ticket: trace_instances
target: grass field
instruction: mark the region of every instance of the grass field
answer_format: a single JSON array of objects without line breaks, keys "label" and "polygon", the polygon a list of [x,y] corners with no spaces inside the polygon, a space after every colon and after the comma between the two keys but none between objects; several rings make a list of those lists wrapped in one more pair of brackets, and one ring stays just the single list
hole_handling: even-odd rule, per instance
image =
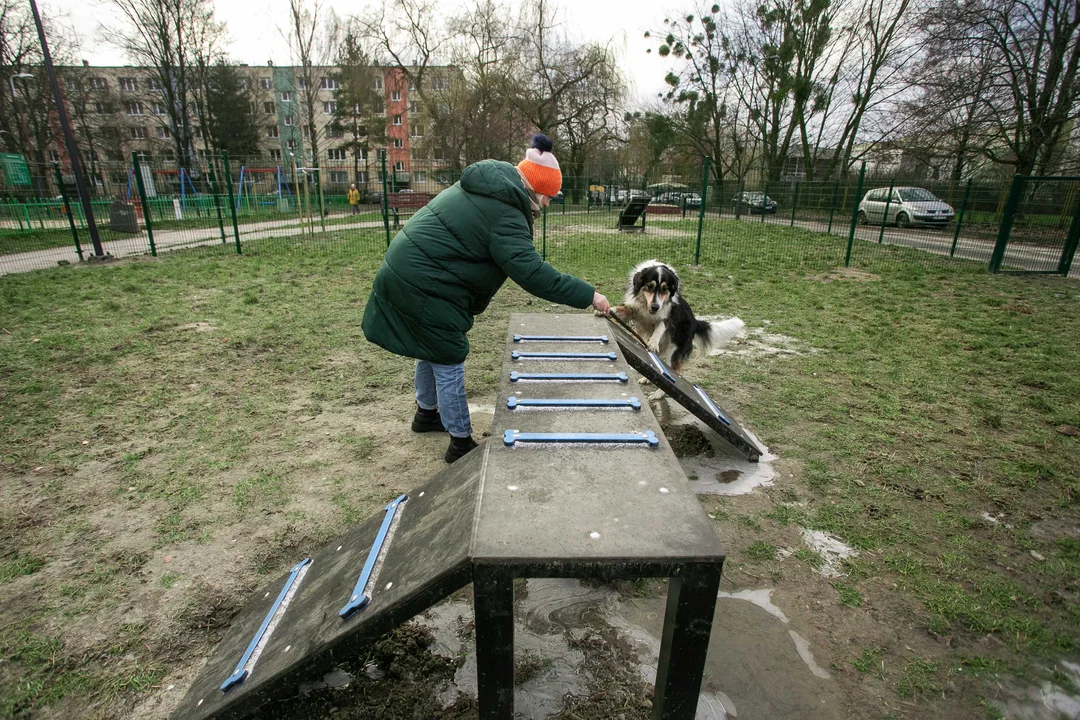
[{"label": "grass field", "polygon": [[[410,434],[412,365],[366,343],[358,325],[382,248],[380,235],[346,247],[282,240],[262,255],[256,242],[241,256],[194,250],[94,267],[65,267],[0,279],[0,717],[165,717],[248,594],[287,565],[440,470],[444,438]],[[848,699],[843,717],[1002,717],[989,703],[1000,684],[1054,681],[1076,694],[1055,663],[1080,655],[1080,439],[1073,428],[1080,426],[1080,290],[1066,279],[988,276],[980,265],[905,265],[901,249],[880,247],[855,270],[840,269],[835,239],[783,228],[733,230],[703,247],[704,266],[690,267],[694,245],[681,235],[663,243],[584,241],[568,226],[548,232],[549,258],[618,298],[628,267],[655,254],[679,264],[689,298],[698,314],[738,315],[749,325],[796,338],[802,352],[750,361],[732,355],[701,360],[688,372],[771,447],[783,469],[774,486],[744,497],[702,499],[729,551],[723,586],[730,590],[764,580],[806,602],[784,611],[806,621],[819,665],[829,667]],[[509,312],[555,310],[508,284],[474,328],[466,381],[471,401],[493,403]],[[830,582],[813,573],[822,557],[805,548],[782,560],[777,548],[800,547],[801,527],[830,532],[861,552]]]}]

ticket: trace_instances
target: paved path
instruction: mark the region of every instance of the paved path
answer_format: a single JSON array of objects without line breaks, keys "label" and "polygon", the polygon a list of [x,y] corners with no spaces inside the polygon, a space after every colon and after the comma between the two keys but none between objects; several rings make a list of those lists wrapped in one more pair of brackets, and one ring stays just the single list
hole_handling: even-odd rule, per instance
[{"label": "paved path", "polygon": [[[904,229],[886,226],[882,239],[883,244],[913,248],[938,255],[949,256],[953,240],[953,229],[913,228]],[[1052,271],[1057,269],[1062,253],[1062,248],[1011,241],[1007,248],[1003,267],[1014,269]],[[955,253],[955,258],[989,264],[997,240],[965,236],[963,229]],[[881,225],[862,225],[856,227],[856,239],[877,245],[881,232]],[[795,219],[794,227],[825,233],[829,230],[828,223],[821,221],[806,221]],[[830,234],[847,238],[850,227],[849,221],[834,221]],[[791,226],[790,218],[767,216],[764,224],[784,226]],[[1070,278],[1080,278],[1080,263],[1074,262],[1069,274]],[[761,215],[748,216],[744,215],[740,221],[761,223]],[[855,245],[852,256],[856,257],[867,252],[865,246]],[[724,218],[734,221],[734,217],[729,215]]]},{"label": "paved path", "polygon": [[[73,245],[41,250],[24,252],[0,256],[0,275],[54,267],[62,260],[74,264],[80,262]],[[158,253],[194,247],[221,244],[221,236],[219,227],[193,229],[160,230],[154,233],[155,245]],[[304,234],[308,228],[297,224],[296,219],[291,218],[275,221],[239,224],[242,245],[248,241],[279,237],[291,237]],[[116,258],[128,256],[149,254],[149,244],[145,234],[141,233],[127,238],[102,243],[104,251]],[[383,228],[382,220],[328,224],[327,232],[343,230]],[[226,245],[233,248],[234,240],[230,228],[226,228]],[[84,255],[89,255],[91,250],[88,241],[83,244]],[[80,238],[85,237],[85,233],[80,233]],[[316,230],[321,231],[317,223]]]},{"label": "paved path", "polygon": [[[882,240],[883,244],[907,247],[943,256],[949,256],[953,237],[952,230],[886,227]],[[72,246],[0,255],[0,275],[54,267],[61,261],[77,264],[79,258]],[[1062,249],[1027,243],[1011,242],[1006,251],[1004,267],[1028,270],[1056,270]],[[180,249],[221,243],[219,228],[213,226],[205,228],[155,231],[155,245],[159,253]],[[242,242],[277,237],[292,237],[304,234],[307,229],[290,216],[281,220],[244,223],[239,226]],[[963,236],[963,232],[953,257],[988,264],[994,249],[995,240]],[[144,232],[127,238],[102,243],[105,251],[116,258],[149,253],[149,245]],[[382,228],[381,220],[327,225],[328,232],[345,230]],[[875,245],[881,233],[880,225],[857,226],[856,238]],[[794,227],[825,233],[829,231],[827,222],[795,219]],[[846,238],[849,228],[848,222],[836,220],[830,234]],[[791,226],[790,218],[766,215],[765,224],[779,226]],[[601,210],[590,213],[578,210],[555,216],[581,216],[598,215]],[[761,223],[761,215],[744,215],[740,222]],[[859,244],[854,247],[853,254],[856,259],[867,251],[866,245]],[[1080,278],[1080,262],[1075,262],[1068,277]],[[657,220],[682,220],[679,216],[657,216]],[[226,228],[226,246],[233,243],[231,232]],[[725,214],[719,219],[735,223],[733,215]],[[83,252],[90,253],[88,243]]]}]

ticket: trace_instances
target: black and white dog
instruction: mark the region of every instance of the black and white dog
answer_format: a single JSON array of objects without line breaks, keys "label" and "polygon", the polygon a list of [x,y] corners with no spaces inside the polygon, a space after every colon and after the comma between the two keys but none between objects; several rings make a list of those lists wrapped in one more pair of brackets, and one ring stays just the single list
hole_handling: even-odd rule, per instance
[{"label": "black and white dog", "polygon": [[614,309],[621,319],[629,321],[648,344],[650,350],[656,353],[676,371],[680,371],[694,349],[696,341],[700,350],[705,353],[728,344],[745,325],[738,317],[716,322],[708,322],[696,319],[690,307],[680,293],[680,278],[672,267],[655,259],[642,262],[630,272],[624,303]]}]

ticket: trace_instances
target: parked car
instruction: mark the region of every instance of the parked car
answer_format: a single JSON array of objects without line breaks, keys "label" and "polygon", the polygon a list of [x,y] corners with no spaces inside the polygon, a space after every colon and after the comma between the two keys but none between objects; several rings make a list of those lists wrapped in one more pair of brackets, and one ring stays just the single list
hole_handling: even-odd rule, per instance
[{"label": "parked car", "polygon": [[685,208],[701,208],[701,196],[696,193],[685,193],[681,199]]},{"label": "parked car", "polygon": [[953,220],[955,214],[953,208],[923,188],[912,187],[893,188],[891,198],[888,188],[873,189],[866,193],[859,206],[857,219],[861,224],[878,223],[894,224],[900,227],[920,226],[943,227]]},{"label": "parked car", "polygon": [[551,203],[554,204],[560,204],[564,203],[564,193],[560,190],[557,195],[552,198]]},{"label": "parked car", "polygon": [[679,192],[666,192],[668,193],[663,193],[656,197],[656,202],[662,204],[680,205],[683,193]]},{"label": "parked car", "polygon": [[767,196],[759,192],[742,192],[733,197],[732,201],[733,209],[736,213],[760,213],[775,214],[777,211],[777,203]]},{"label": "parked car", "polygon": [[625,205],[628,201],[630,196],[630,192],[626,190],[617,190],[614,194],[612,198],[612,203],[620,205]]}]

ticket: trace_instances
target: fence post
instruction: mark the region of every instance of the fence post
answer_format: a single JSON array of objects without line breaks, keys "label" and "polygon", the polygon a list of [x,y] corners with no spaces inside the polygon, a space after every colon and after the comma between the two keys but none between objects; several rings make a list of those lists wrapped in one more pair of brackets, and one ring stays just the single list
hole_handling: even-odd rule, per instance
[{"label": "fence post", "polygon": [[299,173],[296,161],[295,154],[291,153],[294,186],[294,201],[297,206],[298,216],[302,236],[308,233],[308,228],[304,218],[304,211],[299,180]]},{"label": "fence post", "polygon": [[381,160],[382,182],[383,214],[386,243],[388,249],[391,241],[389,219],[387,183],[386,156],[384,151]]},{"label": "fence post", "polygon": [[710,157],[704,157],[703,170],[701,196],[701,201],[699,213],[694,265],[700,265],[700,260],[701,241],[705,212],[705,206],[707,198],[708,186],[708,176],[710,165]]},{"label": "fence post", "polygon": [[144,221],[146,227],[151,254],[152,256],[156,257],[157,253],[153,234],[151,212],[146,194],[137,151],[132,151],[132,159],[137,189],[143,209]]},{"label": "fence post", "polygon": [[1010,238],[1016,212],[1020,202],[1025,176],[1014,174],[1003,211],[1002,219],[995,247],[987,270],[992,273],[999,272],[1004,259],[1006,247]]},{"label": "fence post", "polygon": [[791,218],[789,227],[793,227],[798,203],[799,195],[800,184],[797,180],[795,184]]},{"label": "fence post", "polygon": [[228,194],[231,217],[234,232],[235,244],[237,254],[242,254],[241,245],[236,212],[236,203],[234,202],[233,189],[227,151],[222,152],[223,171],[225,175],[226,187]]},{"label": "fence post", "polygon": [[878,243],[882,245],[885,226],[887,220],[889,208],[890,207],[892,194],[895,182],[895,177],[890,180],[889,191],[881,223]]},{"label": "fence post", "polygon": [[224,227],[223,218],[220,202],[220,195],[216,177],[214,158],[211,155],[208,164],[210,180],[214,203],[218,220],[221,239],[223,246],[227,243]]},{"label": "fence post", "polygon": [[962,225],[971,191],[973,178],[969,178],[967,183],[960,210],[957,216],[953,242],[950,251],[950,258],[954,257],[957,247]]},{"label": "fence post", "polygon": [[855,235],[858,218],[859,206],[859,202],[862,194],[866,165],[864,160],[861,165],[858,182],[857,183],[854,206],[850,223],[847,247],[845,259],[845,267],[849,267],[852,251],[853,242]]},{"label": "fence post", "polygon": [[546,225],[547,207],[542,208],[542,259],[546,261]]},{"label": "fence post", "polygon": [[59,167],[59,163],[53,163],[53,167],[57,184],[61,195],[64,211],[68,218],[70,228],[79,260],[81,263],[83,260],[83,252],[80,243],[73,213]]},{"label": "fence post", "polygon": [[831,230],[833,223],[834,215],[836,207],[836,202],[839,190],[839,178],[834,185],[834,191],[831,203],[827,234],[831,234]]},{"label": "fence post", "polygon": [[315,179],[317,199],[318,201],[321,227],[323,232],[326,232],[326,211],[324,205],[324,201],[321,180],[321,173],[318,158],[314,156],[313,161],[313,167]]},{"label": "fence post", "polygon": [[1078,244],[1080,244],[1080,196],[1077,199],[1077,207],[1074,213],[1066,243],[1058,270],[1063,277],[1068,277]]},{"label": "fence post", "polygon": [[[737,200],[734,209],[735,219],[740,221],[742,213],[743,195],[745,184],[745,177],[740,176],[737,188]],[[721,207],[722,205],[722,198],[721,200]]]},{"label": "fence post", "polygon": [[[767,180],[766,181],[764,187],[762,202],[761,207],[761,223],[764,224],[767,207],[768,197],[768,192],[769,184]],[[751,206],[751,213],[752,211],[752,204]]]}]

